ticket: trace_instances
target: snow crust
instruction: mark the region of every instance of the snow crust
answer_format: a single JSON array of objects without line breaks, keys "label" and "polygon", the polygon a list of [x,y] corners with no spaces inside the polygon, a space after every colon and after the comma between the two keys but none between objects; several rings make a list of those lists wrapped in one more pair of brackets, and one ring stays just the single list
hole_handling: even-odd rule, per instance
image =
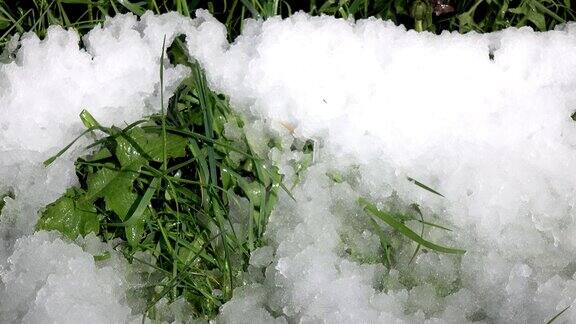
[{"label": "snow crust", "polygon": [[[113,18],[83,38],[84,50],[76,33],[52,26],[44,41],[29,33],[11,44],[15,57],[0,67],[0,189],[13,191],[15,199],[7,198],[0,222],[0,317],[7,322],[131,322],[134,318],[127,299],[130,271],[117,255],[104,264],[93,261],[94,250],[63,241],[54,234],[32,232],[40,208],[58,197],[75,179],[72,161],[80,152],[72,152],[46,170],[41,163],[82,131],[77,114],[85,107],[103,124],[130,122],[158,108],[158,71],[162,38],[166,33],[168,45],[179,32],[185,34],[190,55],[206,69],[212,88],[229,95],[232,105],[247,119],[247,135],[255,151],[274,160],[285,175],[297,202],[282,193],[268,226],[268,246],[253,252],[245,286],[235,290],[234,298],[222,307],[218,322],[241,323],[466,323],[542,323],[576,301],[576,223],[574,218],[576,126],[570,116],[576,109],[576,25],[570,24],[552,32],[536,33],[526,27],[491,34],[417,33],[373,18],[354,22],[299,13],[287,19],[273,18],[263,22],[247,20],[243,34],[229,45],[225,27],[203,10],[192,20],[173,14],[158,16],[147,14],[139,22],[132,14]],[[380,208],[407,211],[410,204],[417,202],[427,220],[452,228],[452,233],[428,227],[424,235],[431,241],[468,250],[462,258],[423,251],[410,263],[415,246],[399,238],[394,242],[396,265],[390,270],[384,268],[377,234],[356,200],[361,196],[378,203]],[[300,178],[293,167],[303,156],[297,149],[307,138],[315,141],[314,162]],[[167,89],[172,90],[188,72],[182,67],[166,65]],[[417,179],[444,194],[443,198],[415,186],[406,177]],[[278,138],[283,147],[268,150],[268,137]],[[576,322],[575,305],[560,320]],[[239,130],[226,128],[231,136]],[[333,181],[335,173],[344,181]],[[418,223],[408,224],[419,231]]]}]

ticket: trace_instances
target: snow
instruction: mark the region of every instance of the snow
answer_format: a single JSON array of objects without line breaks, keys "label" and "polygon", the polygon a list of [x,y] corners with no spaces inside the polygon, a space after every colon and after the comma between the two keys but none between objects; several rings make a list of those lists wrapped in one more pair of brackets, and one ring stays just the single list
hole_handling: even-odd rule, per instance
[{"label": "snow", "polygon": [[[97,267],[91,254],[84,252],[80,246],[62,241],[55,233],[43,232],[17,240],[15,251],[8,260],[9,266],[3,277],[5,285],[0,301],[0,311],[3,315],[2,322],[43,323],[104,323],[137,322],[138,316],[131,316],[131,309],[125,302],[128,282],[121,274],[126,272],[127,263],[119,254],[111,265]],[[103,245],[93,234],[89,239]]]},{"label": "snow", "polygon": [[[164,33],[169,44],[177,34],[185,34],[189,55],[206,69],[211,86],[230,97],[231,103],[247,120],[246,132],[251,146],[260,155],[268,156],[279,166],[289,187],[300,179],[292,191],[296,202],[283,192],[269,222],[266,238],[270,244],[253,252],[245,286],[236,289],[232,300],[222,307],[219,321],[232,323],[309,322],[344,323],[462,323],[466,322],[543,323],[575,301],[576,224],[573,211],[576,128],[570,116],[576,109],[576,25],[571,24],[542,34],[525,27],[490,34],[418,33],[375,19],[351,21],[298,13],[287,19],[247,20],[242,35],[229,45],[224,26],[203,10],[192,20],[173,14],[158,16],[147,13],[139,22],[133,15],[117,16],[84,37],[82,50],[77,33],[52,26],[45,41],[27,33],[12,49],[16,58],[0,67],[0,189],[12,189],[16,199],[8,199],[0,220],[1,239],[0,258],[0,315],[9,322],[31,321],[64,322],[83,312],[92,322],[128,322],[133,320],[127,294],[132,272],[115,253],[108,263],[93,262],[90,251],[43,232],[32,234],[38,210],[74,183],[73,159],[80,153],[77,149],[46,170],[41,163],[82,131],[77,114],[85,107],[103,124],[130,122],[158,108],[158,62]],[[390,270],[383,266],[378,236],[356,199],[363,197],[378,203],[379,208],[407,211],[410,204],[418,203],[426,219],[452,228],[452,233],[427,227],[425,235],[430,241],[468,250],[463,257],[422,251],[410,264],[415,245],[394,237],[396,267]],[[300,177],[292,165],[304,157],[290,146],[300,146],[307,138],[314,141],[314,162]],[[166,65],[166,86],[169,93],[187,73],[185,67]],[[407,177],[417,179],[442,193],[444,198],[415,186]],[[241,224],[245,200],[232,207],[235,219]],[[567,322],[576,321],[575,306],[561,316]],[[283,147],[267,149],[268,137],[278,138]],[[228,124],[225,135],[236,138],[240,131]],[[343,181],[333,181],[329,175],[338,173]],[[419,232],[419,223],[407,224]]]}]

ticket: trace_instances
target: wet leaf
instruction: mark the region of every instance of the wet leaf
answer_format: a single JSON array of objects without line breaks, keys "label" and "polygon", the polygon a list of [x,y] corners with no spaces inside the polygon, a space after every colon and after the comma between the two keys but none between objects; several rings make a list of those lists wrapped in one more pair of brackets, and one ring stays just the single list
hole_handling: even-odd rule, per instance
[{"label": "wet leaf", "polygon": [[79,235],[84,236],[90,233],[98,233],[100,221],[95,207],[90,203],[83,199],[79,199],[83,194],[82,190],[74,187],[66,191],[65,195],[61,197],[53,203],[47,206],[43,212],[36,226],[36,230],[57,230],[65,236],[74,241]]}]

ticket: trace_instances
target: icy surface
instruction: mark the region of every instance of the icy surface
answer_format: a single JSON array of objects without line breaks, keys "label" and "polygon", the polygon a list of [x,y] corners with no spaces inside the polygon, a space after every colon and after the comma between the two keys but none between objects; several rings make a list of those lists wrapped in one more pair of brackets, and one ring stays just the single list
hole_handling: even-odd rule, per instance
[{"label": "icy surface", "polygon": [[[127,262],[122,260],[122,255],[115,256],[116,260],[110,260],[108,265],[96,266],[92,255],[83,251],[81,247],[73,244],[67,243],[56,237],[55,233],[41,232],[18,240],[15,247],[15,251],[8,260],[7,271],[2,274],[5,287],[0,299],[0,311],[4,323],[14,322],[31,323],[106,323],[137,322],[139,317],[131,315],[131,309],[126,304],[125,290],[128,284],[123,276],[126,271]],[[93,235],[90,240],[96,240],[98,245],[104,245]],[[110,252],[110,248],[105,247],[100,250]]]},{"label": "icy surface", "polygon": [[[269,245],[253,252],[245,286],[235,290],[235,297],[221,309],[219,321],[235,323],[376,323],[462,323],[467,322],[542,323],[576,301],[576,226],[572,201],[576,191],[576,126],[570,116],[576,109],[576,25],[543,34],[516,28],[488,35],[416,33],[373,18],[356,22],[297,14],[286,20],[248,21],[242,34],[232,45],[227,42],[225,27],[203,10],[194,21],[173,14],[161,16],[145,15],[140,22],[130,15],[112,19],[83,38],[84,50],[76,33],[52,26],[45,41],[28,34],[10,44],[16,58],[4,55],[0,67],[0,193],[11,191],[16,199],[7,198],[0,222],[0,317],[8,322],[127,322],[133,320],[127,299],[129,271],[115,254],[107,263],[94,263],[91,248],[82,248],[46,232],[32,234],[39,208],[56,199],[75,179],[72,162],[79,151],[72,152],[47,169],[40,164],[83,130],[77,115],[85,107],[103,124],[130,122],[158,107],[158,70],[162,38],[166,33],[168,45],[178,33],[185,33],[189,54],[206,68],[212,87],[230,96],[232,105],[248,120],[247,137],[258,155],[267,155],[279,166],[297,202],[282,193],[266,232]],[[453,228],[453,233],[427,227],[425,235],[428,240],[468,250],[462,258],[422,250],[410,264],[415,245],[395,236],[394,268],[384,268],[378,235],[356,200],[365,196],[385,209],[405,210],[412,202],[420,205],[425,219]],[[301,175],[294,168],[305,156],[297,150],[307,138],[314,140],[314,163]],[[167,91],[173,90],[187,70],[166,65]],[[240,200],[231,213],[237,225],[243,224],[246,202]],[[446,197],[439,197],[407,181],[408,175],[436,189]],[[566,322],[576,322],[576,305],[561,317]],[[269,136],[276,137],[283,146],[270,150],[267,146]],[[238,137],[240,131],[230,126],[224,132],[231,138]],[[407,225],[420,231],[419,224],[412,222]],[[170,308],[186,310],[185,303]]]}]

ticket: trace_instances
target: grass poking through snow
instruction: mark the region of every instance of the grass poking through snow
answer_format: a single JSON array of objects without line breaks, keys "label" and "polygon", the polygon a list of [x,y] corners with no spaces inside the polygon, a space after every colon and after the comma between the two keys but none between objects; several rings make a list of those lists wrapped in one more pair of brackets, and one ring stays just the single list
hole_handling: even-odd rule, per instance
[{"label": "grass poking through snow", "polygon": [[[269,216],[275,204],[277,191],[281,189],[281,178],[275,168],[254,155],[244,136],[240,142],[227,139],[224,135],[224,128],[227,123],[242,127],[242,120],[231,112],[227,100],[209,90],[203,71],[196,65],[191,65],[193,72],[178,89],[166,112],[141,120],[123,128],[101,126],[86,110],[80,115],[89,132],[98,132],[104,135],[89,147],[95,152],[79,159],[76,164],[80,187],[69,189],[66,194],[45,209],[37,225],[38,229],[57,230],[71,239],[94,232],[106,240],[111,241],[119,238],[123,242],[117,247],[130,261],[144,263],[155,270],[156,278],[146,278],[153,283],[146,293],[149,301],[148,316],[155,318],[155,305],[161,298],[170,302],[182,297],[193,305],[196,317],[212,318],[224,302],[231,298],[233,289],[243,283],[242,276],[247,267],[251,251],[263,245],[263,236]],[[238,199],[246,199],[251,207],[236,214],[230,213],[230,204],[239,204]],[[231,160],[231,151],[241,154],[240,160]],[[55,158],[51,158],[45,164],[50,164]]]}]

